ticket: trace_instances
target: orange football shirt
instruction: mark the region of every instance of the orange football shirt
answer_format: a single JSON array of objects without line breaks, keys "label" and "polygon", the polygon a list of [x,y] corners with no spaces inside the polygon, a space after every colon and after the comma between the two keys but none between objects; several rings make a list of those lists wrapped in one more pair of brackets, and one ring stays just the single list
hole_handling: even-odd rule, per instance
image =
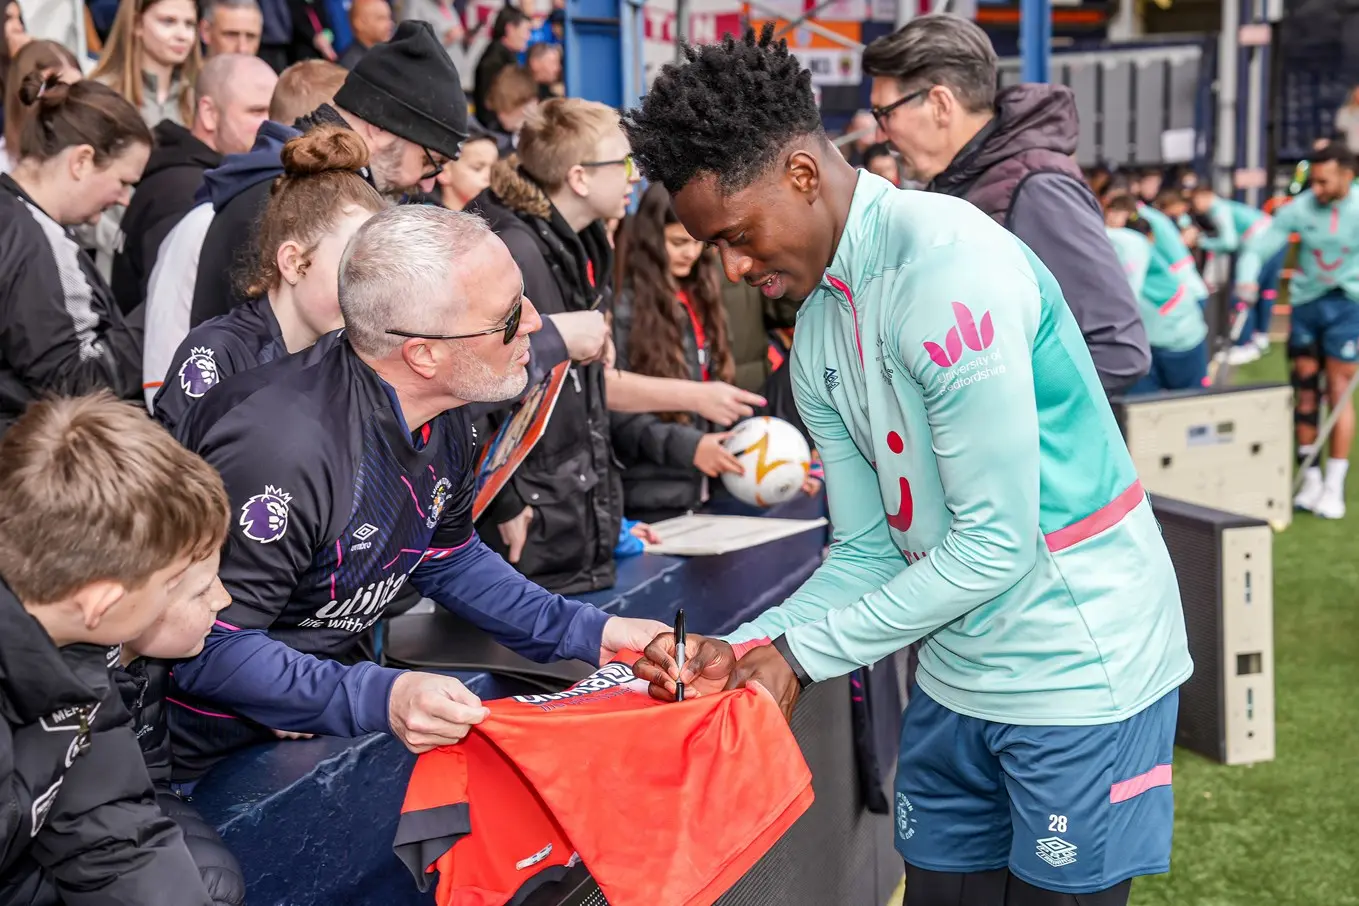
[{"label": "orange football shirt", "polygon": [[564,692],[490,701],[488,718],[460,744],[421,754],[411,775],[394,848],[425,891],[438,874],[436,901],[440,906],[501,906],[583,861],[612,906],[709,906],[759,860],[813,801],[810,772],[782,713],[766,691],[748,688],[672,703],[654,701],[626,663],[610,663]]}]

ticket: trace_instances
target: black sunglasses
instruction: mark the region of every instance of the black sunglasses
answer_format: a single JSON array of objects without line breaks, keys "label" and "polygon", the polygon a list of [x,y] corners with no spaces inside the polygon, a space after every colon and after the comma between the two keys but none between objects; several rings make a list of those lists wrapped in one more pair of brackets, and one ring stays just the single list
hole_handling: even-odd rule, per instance
[{"label": "black sunglasses", "polygon": [[406,338],[438,340],[455,340],[479,337],[502,333],[502,341],[504,345],[510,345],[517,335],[521,319],[523,307],[523,296],[514,304],[504,325],[472,333],[459,335],[446,335],[410,332],[396,329],[388,329],[384,333]]},{"label": "black sunglasses", "polygon": [[934,86],[928,86],[904,96],[889,104],[879,107],[872,107],[870,111],[879,125],[885,127],[885,120],[898,108],[927,94]]},{"label": "black sunglasses", "polygon": [[428,148],[422,147],[428,163],[431,169],[420,177],[420,182],[437,178],[447,164],[437,162]]}]

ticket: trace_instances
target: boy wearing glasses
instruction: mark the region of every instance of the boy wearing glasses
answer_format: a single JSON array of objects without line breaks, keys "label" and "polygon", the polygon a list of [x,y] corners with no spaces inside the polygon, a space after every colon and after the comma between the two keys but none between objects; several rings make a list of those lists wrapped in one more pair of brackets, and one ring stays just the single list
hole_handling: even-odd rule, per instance
[{"label": "boy wearing glasses", "polygon": [[530,334],[542,327],[514,260],[480,218],[428,206],[400,206],[378,213],[357,230],[339,265],[339,301],[346,330],[326,337],[310,350],[231,376],[191,408],[176,429],[179,440],[220,470],[234,513],[220,575],[232,598],[199,656],[175,667],[171,720],[177,780],[193,780],[234,748],[274,738],[270,729],[351,737],[389,730],[414,752],[455,743],[486,714],[477,697],[452,677],[383,668],[367,659],[363,639],[407,583],[527,657],[541,661],[574,658],[597,663],[619,649],[644,645],[663,624],[608,616],[597,608],[549,593],[526,579],[479,541],[472,528],[476,451],[466,404],[510,400],[526,387]]},{"label": "boy wearing glasses", "polygon": [[[541,104],[520,131],[517,166],[493,169],[490,190],[473,203],[507,247],[524,276],[524,292],[545,317],[611,310],[614,257],[604,222],[624,216],[637,177],[616,110],[582,99],[554,99]],[[624,509],[621,476],[613,464],[605,366],[598,355],[574,356],[571,371],[543,437],[481,519],[481,536],[527,576],[555,591],[571,595],[613,585],[615,550]],[[569,476],[555,474],[567,460],[575,465]],[[540,494],[541,487],[556,487],[555,494]],[[527,544],[530,523],[533,527],[533,544]]]},{"label": "boy wearing glasses", "polygon": [[219,476],[132,405],[102,395],[35,402],[0,442],[0,755],[0,786],[7,792],[0,813],[0,903],[64,903],[181,906],[212,903],[177,826],[160,811],[136,736],[109,672],[126,643],[163,656],[183,657],[197,652],[226,596],[216,574],[230,513]]}]

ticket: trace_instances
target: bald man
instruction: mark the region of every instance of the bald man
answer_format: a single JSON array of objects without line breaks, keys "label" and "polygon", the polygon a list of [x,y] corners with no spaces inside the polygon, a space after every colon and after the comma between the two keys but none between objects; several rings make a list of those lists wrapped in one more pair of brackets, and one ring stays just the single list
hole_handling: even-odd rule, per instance
[{"label": "bald man", "polygon": [[259,58],[238,54],[221,54],[207,59],[195,84],[197,103],[193,125],[189,130],[166,119],[154,128],[156,146],[121,224],[122,242],[113,262],[112,285],[120,306],[127,313],[145,300],[147,285],[162,241],[177,222],[192,208],[204,171],[219,166],[224,155],[249,151],[259,126],[267,117],[277,74]]},{"label": "bald man", "polygon": [[339,63],[347,69],[351,71],[370,47],[390,39],[393,28],[393,14],[388,0],[354,0],[350,8],[350,22],[355,40],[340,58]]}]

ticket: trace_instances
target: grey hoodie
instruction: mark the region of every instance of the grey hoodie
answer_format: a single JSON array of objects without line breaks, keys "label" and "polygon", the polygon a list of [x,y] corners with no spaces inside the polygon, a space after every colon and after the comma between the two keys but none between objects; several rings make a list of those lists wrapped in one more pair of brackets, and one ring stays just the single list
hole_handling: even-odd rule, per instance
[{"label": "grey hoodie", "polygon": [[1003,89],[996,98],[997,114],[955,157],[946,170],[929,183],[928,190],[966,198],[1020,238],[1051,271],[1081,329],[1105,391],[1114,395],[1135,383],[1150,368],[1150,349],[1135,297],[1105,231],[1102,212],[1073,158],[1079,134],[1073,92],[1062,86],[1027,84]]}]

